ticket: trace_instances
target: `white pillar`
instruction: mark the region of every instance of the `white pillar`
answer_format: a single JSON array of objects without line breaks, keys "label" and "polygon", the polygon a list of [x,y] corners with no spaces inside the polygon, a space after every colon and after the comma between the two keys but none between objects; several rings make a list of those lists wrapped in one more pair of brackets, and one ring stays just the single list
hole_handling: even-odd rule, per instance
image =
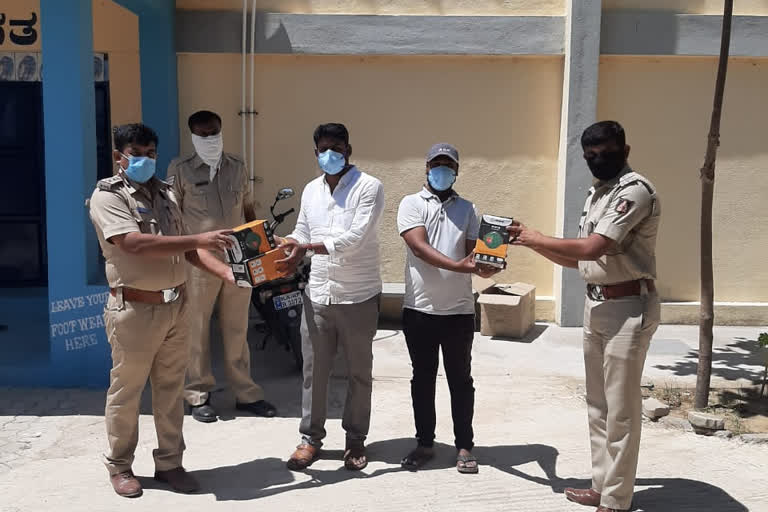
[{"label": "white pillar", "polygon": [[[568,0],[565,29],[565,56],[560,141],[558,163],[556,228],[556,236],[577,237],[578,225],[587,191],[591,184],[591,177],[583,160],[580,139],[582,131],[596,120],[600,47],[601,0]],[[581,326],[583,318],[584,284],[576,270],[555,266],[554,284],[556,321],[563,326]]]}]

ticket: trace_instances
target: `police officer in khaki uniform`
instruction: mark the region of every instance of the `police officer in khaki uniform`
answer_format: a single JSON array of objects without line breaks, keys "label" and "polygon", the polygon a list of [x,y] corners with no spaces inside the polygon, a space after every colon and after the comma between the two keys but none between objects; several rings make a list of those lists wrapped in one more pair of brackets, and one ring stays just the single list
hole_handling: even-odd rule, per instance
[{"label": "police officer in khaki uniform", "polygon": [[104,457],[115,493],[130,498],[141,495],[142,489],[131,468],[138,439],[138,419],[141,394],[149,377],[152,390],[152,406],[159,447],[153,453],[156,468],[155,479],[168,483],[178,492],[195,492],[199,484],[182,468],[182,454],[185,447],[182,434],[184,377],[188,359],[188,312],[185,286],[187,261],[233,283],[232,270],[205,249],[221,251],[230,244],[227,230],[188,236],[183,233],[181,215],[170,182],[154,177],[158,137],[152,129],[140,123],[117,127],[114,134],[114,158],[119,170],[115,176],[100,181],[89,201],[90,213],[106,263],[106,275],[111,293],[103,315],[113,360],[105,412],[109,451]]},{"label": "police officer in khaki uniform", "polygon": [[[193,418],[206,423],[217,421],[217,414],[210,402],[210,394],[216,383],[211,368],[210,322],[214,307],[218,303],[218,314],[225,359],[225,371],[236,398],[236,408],[261,416],[274,417],[277,409],[265,400],[262,388],[252,380],[250,368],[250,354],[247,342],[248,319],[251,290],[227,283],[192,266],[189,270],[189,294],[192,313],[190,320],[190,359],[187,373],[188,379],[184,397],[190,405]],[[178,198],[187,232],[192,233],[231,228],[256,219],[249,180],[243,161],[236,156],[223,152],[221,118],[214,112],[198,111],[188,119],[195,155],[172,161],[167,175],[175,178],[174,189]]]},{"label": "police officer in khaki uniform", "polygon": [[585,160],[596,180],[587,197],[578,239],[558,239],[545,236],[520,224],[509,228],[515,244],[527,246],[559,265],[578,268],[587,285],[584,319],[584,351],[588,412],[592,459],[592,485],[590,489],[565,489],[568,500],[584,505],[597,507],[599,512],[630,510],[633,495],[641,431],[641,377],[649,343],[659,324],[660,306],[654,282],[656,278],[655,247],[660,215],[660,206],[654,186],[645,178],[632,170],[627,163],[630,148],[626,145],[624,129],[615,121],[603,121],[587,127],[581,139]]}]

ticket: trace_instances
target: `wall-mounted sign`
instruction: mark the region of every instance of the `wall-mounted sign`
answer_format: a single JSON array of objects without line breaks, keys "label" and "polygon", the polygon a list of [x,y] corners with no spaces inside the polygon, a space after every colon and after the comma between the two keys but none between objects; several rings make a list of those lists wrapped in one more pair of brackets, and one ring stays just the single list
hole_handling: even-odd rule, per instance
[{"label": "wall-mounted sign", "polygon": [[38,22],[38,13],[32,12],[26,17],[20,17],[8,15],[4,12],[0,12],[0,46],[9,50],[14,47],[22,47],[20,49],[35,45],[39,39]]}]

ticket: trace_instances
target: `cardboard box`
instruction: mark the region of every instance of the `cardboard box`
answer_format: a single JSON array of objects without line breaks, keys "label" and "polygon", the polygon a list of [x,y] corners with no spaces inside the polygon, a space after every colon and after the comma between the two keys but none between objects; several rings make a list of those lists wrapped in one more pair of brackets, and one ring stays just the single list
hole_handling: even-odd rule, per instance
[{"label": "cardboard box", "polygon": [[478,263],[493,266],[502,269],[506,267],[506,262],[507,250],[510,239],[509,233],[506,228],[514,222],[512,218],[499,217],[490,215],[482,215],[477,241],[475,248],[475,261]]},{"label": "cardboard box", "polygon": [[274,249],[254,258],[248,259],[239,263],[232,263],[231,265],[235,279],[236,284],[241,287],[250,287],[257,286],[265,282],[281,278],[290,276],[290,273],[278,271],[275,264],[276,261],[287,257],[284,249]]},{"label": "cardboard box", "polygon": [[475,299],[475,331],[478,332],[481,330],[481,314],[480,305],[477,301],[480,295],[496,285],[496,281],[491,278],[484,278],[476,274],[472,274],[472,281],[473,295]]},{"label": "cardboard box", "polygon": [[496,285],[483,291],[478,298],[481,312],[481,335],[496,336],[512,338],[523,338],[534,325],[535,321],[535,286],[524,283],[517,283],[510,285]]},{"label": "cardboard box", "polygon": [[276,243],[274,239],[274,235],[269,228],[269,222],[265,220],[257,220],[237,227],[233,229],[234,233],[230,237],[234,244],[234,248],[226,250],[226,258],[229,263],[243,263],[255,257],[266,253],[276,248]]}]

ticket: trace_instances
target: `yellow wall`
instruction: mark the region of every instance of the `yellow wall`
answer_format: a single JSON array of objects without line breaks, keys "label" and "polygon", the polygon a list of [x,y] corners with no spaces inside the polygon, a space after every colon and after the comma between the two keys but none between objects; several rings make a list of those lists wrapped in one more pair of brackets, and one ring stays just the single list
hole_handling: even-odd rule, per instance
[{"label": "yellow wall", "polygon": [[[702,164],[707,140],[717,63],[715,58],[692,58],[602,57],[599,80],[599,117],[617,119],[625,126],[632,149],[631,162],[636,169],[650,177],[659,189],[663,209],[657,255],[660,291],[665,300],[695,301],[699,299],[699,261],[698,257],[700,198],[699,170]],[[715,297],[717,301],[768,301],[768,272],[765,267],[768,232],[765,227],[768,191],[768,148],[766,141],[764,120],[768,117],[768,103],[764,100],[768,81],[768,59],[732,59],[729,65],[717,167],[714,218]]]},{"label": "yellow wall", "polygon": [[[115,4],[110,0],[93,0],[94,37],[94,53],[108,53],[109,60],[111,119],[113,125],[141,121],[141,103],[139,61],[138,17],[129,11]],[[36,44],[21,47],[12,44],[8,36],[8,21],[5,26],[6,36],[0,51],[19,52],[40,52],[42,41],[40,4],[38,0],[3,0],[0,9],[5,14],[7,19],[29,19],[32,12],[36,13],[38,18],[35,28],[39,32]]]},{"label": "yellow wall", "polygon": [[[262,11],[276,12],[330,14],[428,15],[563,15],[565,11],[565,0],[257,0],[257,8]],[[176,0],[176,8],[184,9],[206,10],[211,9],[242,10],[242,0]],[[248,4],[250,9],[251,0]]]},{"label": "yellow wall", "polygon": [[[723,0],[603,0],[603,9],[610,9],[664,10],[679,13],[712,15],[723,13]],[[764,0],[734,0],[734,15],[768,15],[768,3]]]},{"label": "yellow wall", "polygon": [[141,121],[141,99],[138,16],[109,0],[93,0],[94,34],[94,51],[109,54],[109,67],[111,119],[112,125],[116,125]]},{"label": "yellow wall", "polygon": [[[424,181],[424,153],[433,142],[446,141],[457,144],[463,161],[456,189],[477,203],[481,212],[512,215],[551,231],[554,225],[554,206],[563,64],[561,58],[347,57],[258,56],[256,88],[256,169],[265,182],[257,186],[257,194],[264,207],[281,186],[293,186],[299,191],[318,171],[313,152],[312,132],[319,122],[341,121],[350,128],[354,162],[384,182],[387,201],[381,232],[384,281],[403,282],[404,246],[396,231],[396,208],[402,196],[418,191]],[[195,109],[208,108],[219,112],[224,119],[225,150],[241,153],[240,106],[240,55],[181,54],[178,58],[181,143],[184,154],[192,151],[186,120]],[[539,295],[552,295],[552,266],[528,251],[517,251],[512,255],[510,269],[501,279],[512,282],[519,280],[535,283]]]}]

